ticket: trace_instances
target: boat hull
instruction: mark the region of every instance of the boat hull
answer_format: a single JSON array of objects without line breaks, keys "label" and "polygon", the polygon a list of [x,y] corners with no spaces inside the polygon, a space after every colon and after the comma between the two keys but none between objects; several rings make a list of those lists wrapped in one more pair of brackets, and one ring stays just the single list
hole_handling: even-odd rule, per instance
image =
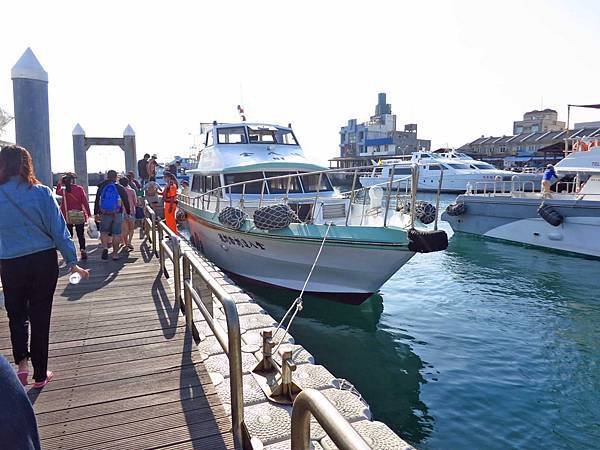
[{"label": "boat hull", "polygon": [[[277,286],[298,291],[302,289],[322,242],[322,238],[294,237],[239,231],[226,227],[186,210],[191,241],[205,256],[225,271],[258,283]],[[320,258],[306,287],[305,292],[345,303],[359,304],[375,292],[401,267],[415,254],[408,249],[407,243],[391,243],[341,242],[338,238],[326,239]]]},{"label": "boat hull", "polygon": [[544,204],[550,206],[565,219],[559,226],[552,226],[538,215],[537,211],[542,201],[542,198],[526,198],[494,197],[460,195],[456,202],[465,204],[466,212],[459,216],[452,216],[444,212],[441,219],[449,222],[454,231],[468,233],[530,245],[596,257],[600,257],[600,201],[553,200],[545,200]]}]

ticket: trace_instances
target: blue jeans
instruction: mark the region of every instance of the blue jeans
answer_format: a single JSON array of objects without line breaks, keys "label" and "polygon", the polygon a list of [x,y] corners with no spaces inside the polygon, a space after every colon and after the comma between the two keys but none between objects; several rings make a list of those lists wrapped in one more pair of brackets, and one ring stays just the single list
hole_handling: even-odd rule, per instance
[{"label": "blue jeans", "polygon": [[2,448],[10,448],[28,450],[41,450],[41,448],[35,415],[31,404],[23,387],[17,377],[15,371],[4,357],[0,354],[0,443],[2,443]]}]

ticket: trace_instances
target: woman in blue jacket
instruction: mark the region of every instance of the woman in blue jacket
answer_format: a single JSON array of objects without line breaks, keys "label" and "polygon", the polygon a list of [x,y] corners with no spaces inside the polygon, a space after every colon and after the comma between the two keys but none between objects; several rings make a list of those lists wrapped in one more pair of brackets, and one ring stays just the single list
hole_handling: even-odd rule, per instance
[{"label": "woman in blue jacket", "polygon": [[[40,184],[34,174],[31,156],[26,149],[15,145],[3,147],[0,153],[0,255],[1,265],[0,272],[9,324],[14,361],[18,366],[17,375],[24,386],[28,382],[28,357],[32,360],[34,388],[42,388],[53,378],[52,372],[47,371],[49,331],[53,297],[58,277],[57,248],[61,253],[71,273],[78,273],[84,278],[89,277],[89,272],[77,266],[76,251],[62,215],[50,189]],[[31,324],[31,338],[29,346],[29,324]]]}]

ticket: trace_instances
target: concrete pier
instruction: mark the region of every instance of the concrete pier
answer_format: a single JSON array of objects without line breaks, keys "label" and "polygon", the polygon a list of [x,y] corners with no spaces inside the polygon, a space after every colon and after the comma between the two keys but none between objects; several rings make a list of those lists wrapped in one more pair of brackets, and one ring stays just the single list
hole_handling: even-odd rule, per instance
[{"label": "concrete pier", "polygon": [[11,74],[13,86],[16,143],[26,148],[31,153],[37,178],[45,185],[52,186],[51,158],[49,124],[48,85],[48,75],[30,48],[27,49],[12,69]]}]

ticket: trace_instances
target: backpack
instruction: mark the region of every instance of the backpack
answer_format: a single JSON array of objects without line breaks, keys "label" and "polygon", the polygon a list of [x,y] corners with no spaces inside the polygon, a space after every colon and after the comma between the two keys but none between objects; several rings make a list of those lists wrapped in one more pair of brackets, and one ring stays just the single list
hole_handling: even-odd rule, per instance
[{"label": "backpack", "polygon": [[120,197],[115,183],[110,183],[103,188],[101,193],[100,200],[100,208],[103,212],[114,213],[119,211],[120,207]]}]

